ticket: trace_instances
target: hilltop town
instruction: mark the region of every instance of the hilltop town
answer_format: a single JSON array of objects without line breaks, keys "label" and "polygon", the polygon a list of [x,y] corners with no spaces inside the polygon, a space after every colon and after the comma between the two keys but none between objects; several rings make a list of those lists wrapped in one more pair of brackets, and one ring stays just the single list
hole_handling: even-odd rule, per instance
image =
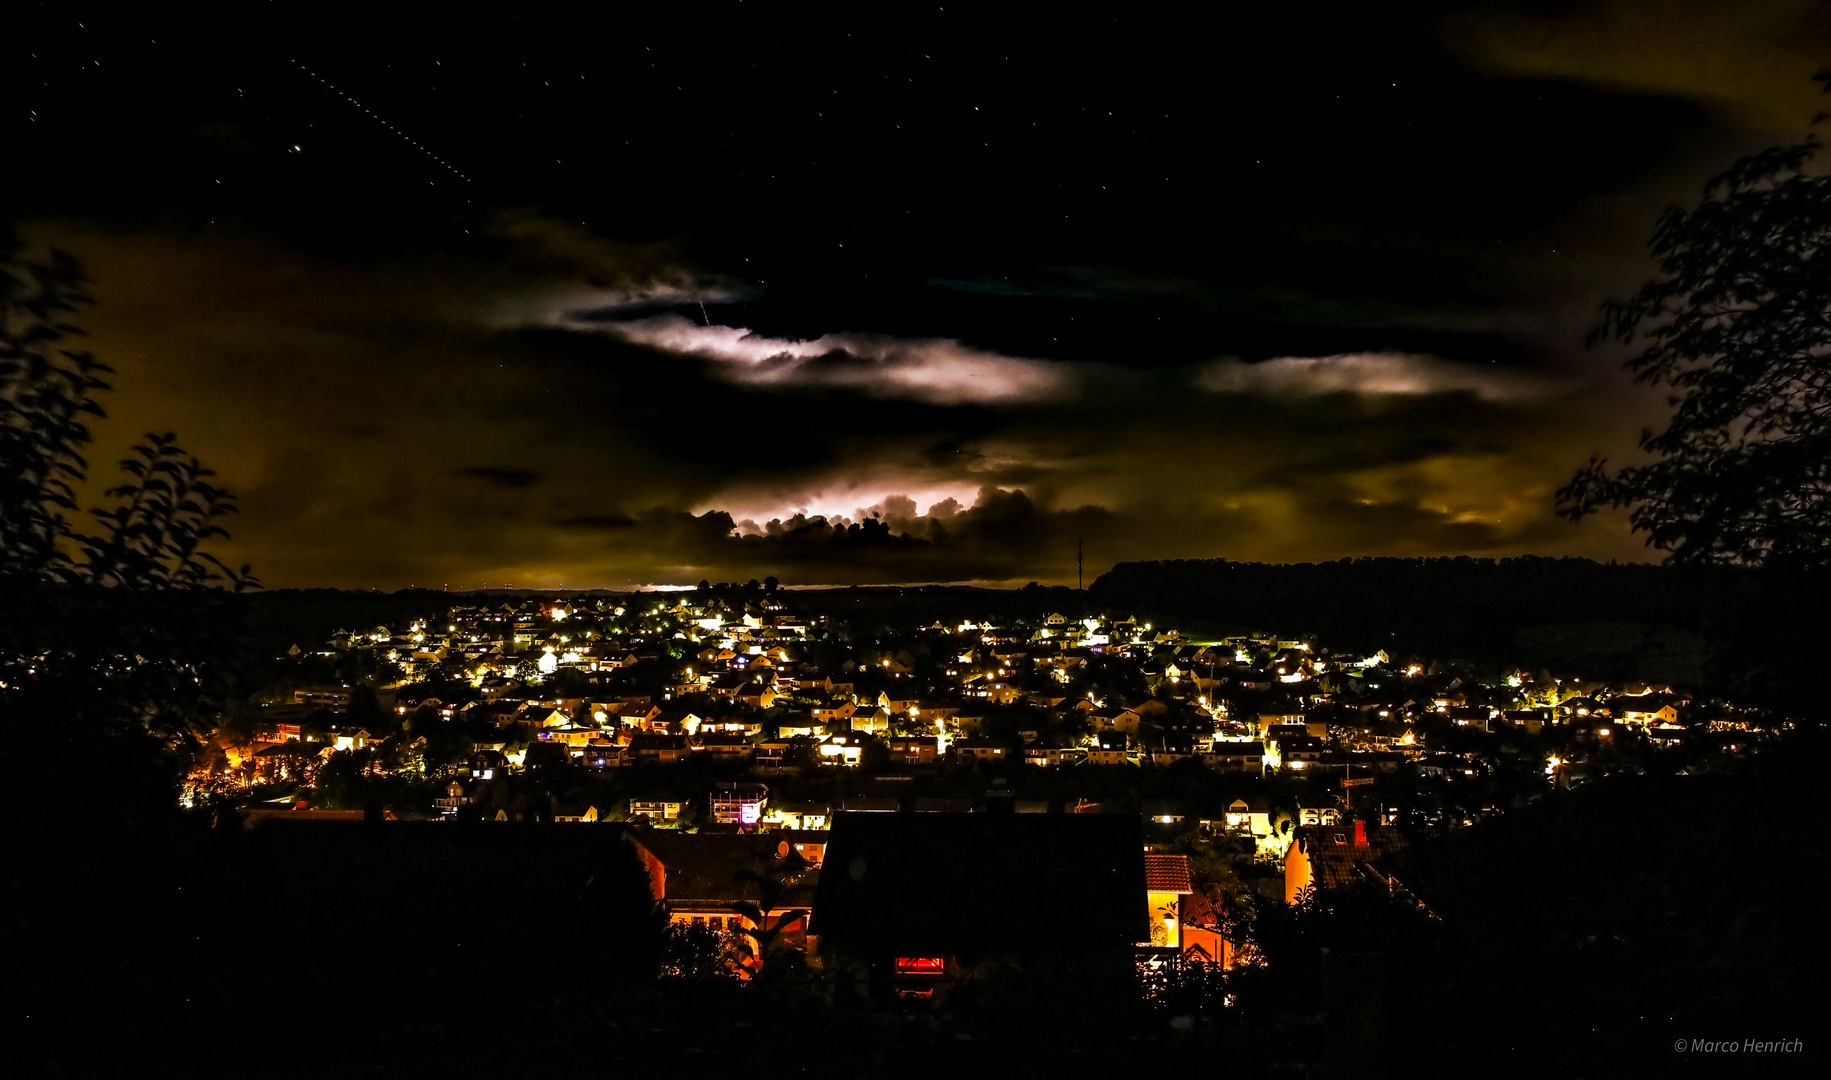
[{"label": "hilltop town", "polygon": [[[1201,641],[1119,612],[940,618],[909,624],[815,609],[771,583],[670,593],[467,597],[404,624],[341,628],[327,639],[289,645],[264,700],[230,712],[192,771],[189,799],[236,806],[249,822],[376,818],[457,822],[623,823],[649,868],[657,896],[678,923],[734,934],[774,926],[754,895],[778,846],[792,848],[808,879],[778,882],[775,908],[808,908],[830,828],[839,814],[987,815],[1131,815],[1142,820],[1156,880],[1148,943],[1199,961],[1228,961],[1227,911],[1356,880],[1395,884],[1379,856],[1410,838],[1460,829],[1609,773],[1681,772],[1715,756],[1737,754],[1753,735],[1747,717],[1730,702],[1698,700],[1671,686],[1600,683],[1580,673],[1477,667],[1438,657],[1337,652],[1325,641],[1252,633]],[[757,859],[750,887],[731,885]]]}]

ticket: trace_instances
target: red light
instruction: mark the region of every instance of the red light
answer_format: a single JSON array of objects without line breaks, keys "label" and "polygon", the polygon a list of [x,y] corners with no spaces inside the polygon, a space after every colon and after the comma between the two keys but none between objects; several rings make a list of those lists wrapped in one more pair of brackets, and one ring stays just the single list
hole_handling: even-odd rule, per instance
[{"label": "red light", "polygon": [[896,974],[901,975],[940,975],[944,973],[944,957],[897,957],[895,961]]}]

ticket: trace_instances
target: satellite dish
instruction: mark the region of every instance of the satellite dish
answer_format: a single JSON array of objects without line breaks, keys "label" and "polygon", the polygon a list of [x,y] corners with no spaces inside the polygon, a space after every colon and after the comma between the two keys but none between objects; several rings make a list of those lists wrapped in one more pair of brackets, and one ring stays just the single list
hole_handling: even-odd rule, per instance
[{"label": "satellite dish", "polygon": [[790,844],[785,840],[779,842],[776,849],[776,858],[786,858],[789,852]]},{"label": "satellite dish", "polygon": [[850,861],[848,867],[848,876],[855,882],[861,882],[866,872],[866,863],[862,856],[854,856]]}]

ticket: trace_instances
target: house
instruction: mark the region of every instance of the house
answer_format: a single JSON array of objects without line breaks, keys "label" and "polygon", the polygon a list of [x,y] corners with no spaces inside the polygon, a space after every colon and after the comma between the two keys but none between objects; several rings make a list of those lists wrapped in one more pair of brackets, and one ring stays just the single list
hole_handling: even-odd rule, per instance
[{"label": "house", "polygon": [[1593,697],[1585,696],[1578,696],[1567,699],[1560,703],[1559,708],[1563,710],[1569,715],[1581,718],[1590,717],[1596,715],[1609,715],[1609,710]]},{"label": "house", "polygon": [[1522,728],[1530,734],[1538,734],[1546,724],[1554,723],[1550,710],[1533,709],[1531,710],[1507,710],[1502,715],[1503,721],[1509,725]]},{"label": "house", "polygon": [[984,681],[972,687],[968,692],[973,696],[1000,705],[1008,705],[1019,701],[1023,696],[1023,690],[1003,679]]},{"label": "house", "polygon": [[1115,731],[1127,734],[1137,734],[1142,717],[1137,710],[1123,707],[1092,709],[1088,714],[1088,719],[1096,731]]},{"label": "house", "polygon": [[435,800],[435,807],[441,816],[454,816],[461,807],[473,802],[462,783],[457,780],[453,780],[446,785],[445,793]]},{"label": "house", "polygon": [[585,802],[556,802],[553,807],[553,821],[557,823],[594,823],[601,820],[600,813],[596,806]]},{"label": "house", "polygon": [[779,802],[770,801],[763,823],[772,829],[801,830],[824,830],[829,826],[833,808],[827,803],[803,802]]},{"label": "house", "polygon": [[858,708],[850,717],[850,730],[855,733],[866,734],[880,734],[888,730],[891,714],[881,706],[872,706],[868,708]]},{"label": "house", "polygon": [[1182,946],[1182,921],[1183,899],[1192,892],[1187,855],[1151,852],[1146,854],[1144,879],[1149,915],[1149,939],[1137,944],[1176,950],[1176,955],[1180,957]]},{"label": "house", "polygon": [[[763,933],[787,944],[806,946],[808,913],[814,908],[819,871],[801,852],[819,841],[811,834],[785,835],[779,831],[748,834],[697,834],[639,829],[626,834],[648,876],[651,895],[671,924],[704,926],[722,934],[754,936]],[[741,952],[744,971],[752,974],[760,967],[762,950],[752,947]]]},{"label": "house", "polygon": [[1374,866],[1378,857],[1403,847],[1403,838],[1393,828],[1369,827],[1365,821],[1357,820],[1350,825],[1308,826],[1299,828],[1285,858],[1285,897],[1287,905],[1297,903],[1307,889],[1325,891],[1364,881],[1397,891],[1397,882]]},{"label": "house", "polygon": [[336,733],[332,735],[332,744],[335,750],[341,751],[366,748],[374,739],[366,729],[359,729],[353,732]]},{"label": "house", "polygon": [[1493,712],[1487,706],[1452,706],[1448,711],[1449,720],[1458,726],[1475,727],[1485,731],[1489,730]]},{"label": "house", "polygon": [[1215,965],[1224,970],[1231,970],[1236,960],[1236,947],[1228,937],[1229,920],[1226,914],[1227,901],[1224,892],[1218,886],[1192,882],[1192,892],[1182,897],[1180,930],[1182,945],[1181,961],[1186,965],[1193,964]]},{"label": "house", "polygon": [[750,740],[741,734],[732,732],[708,731],[702,728],[693,740],[695,747],[715,760],[733,760],[749,757],[755,749]]},{"label": "house", "polygon": [[840,814],[829,835],[808,931],[818,937],[823,964],[847,978],[868,997],[879,1000],[945,997],[955,981],[983,969],[1010,971],[1010,966],[1071,956],[1075,970],[1088,979],[1123,979],[1133,968],[1134,943],[1149,938],[1142,829],[1138,817],[1123,815],[975,814]]},{"label": "house", "polygon": [[631,737],[627,752],[631,761],[641,764],[674,764],[688,757],[691,751],[686,735],[646,733],[638,733]]},{"label": "house", "polygon": [[507,755],[503,753],[503,744],[478,745],[474,750],[469,763],[472,777],[482,780],[488,780],[507,773],[510,763]]},{"label": "house", "polygon": [[1646,727],[1656,724],[1676,725],[1679,717],[1676,701],[1671,695],[1662,693],[1649,693],[1642,695],[1618,695],[1610,698],[1607,703],[1611,716],[1618,722]]},{"label": "house", "polygon": [[537,729],[555,730],[570,727],[573,719],[560,709],[543,705],[528,705],[515,718],[515,722],[530,725]]},{"label": "house", "polygon": [[854,767],[859,766],[864,743],[863,737],[855,734],[840,734],[827,737],[817,745],[816,751],[819,762],[824,764]]},{"label": "house", "polygon": [[731,700],[735,700],[751,681],[744,672],[730,672],[713,679],[707,688],[713,695]]},{"label": "house", "polygon": [[713,789],[710,796],[710,808],[712,819],[718,824],[736,824],[747,827],[753,827],[761,823],[763,807],[768,798],[769,789],[766,785],[753,783],[722,782]]},{"label": "house", "polygon": [[352,696],[352,689],[348,687],[319,686],[294,689],[292,696],[294,704],[310,706],[316,708],[339,709],[348,709]]},{"label": "house", "polygon": [[608,718],[614,718],[618,725],[629,725],[639,729],[652,729],[663,721],[663,710],[657,705],[646,701],[609,703],[602,710]]},{"label": "house", "polygon": [[1214,739],[1208,749],[1199,754],[1200,759],[1205,765],[1218,771],[1263,773],[1265,763],[1264,745],[1256,740],[1246,739]]},{"label": "house", "polygon": [[896,764],[915,765],[931,765],[936,762],[938,754],[938,739],[934,737],[893,737],[887,740],[891,762]]},{"label": "house", "polygon": [[640,798],[632,797],[627,802],[627,814],[630,819],[644,818],[650,821],[674,821],[678,819],[683,803],[679,798],[649,796]]},{"label": "house", "polygon": [[1131,737],[1121,732],[1105,732],[1098,736],[1097,745],[1088,749],[1084,763],[1091,765],[1124,765],[1131,764]]},{"label": "house", "polygon": [[1141,803],[1140,810],[1147,821],[1159,824],[1179,824],[1185,817],[1180,800],[1168,799],[1148,799]]},{"label": "house", "polygon": [[764,741],[756,745],[751,767],[753,771],[760,773],[776,773],[794,767],[790,757],[791,741]]},{"label": "house", "polygon": [[1339,823],[1341,812],[1339,808],[1333,807],[1305,807],[1300,804],[1298,808],[1298,827],[1311,826],[1332,826]]},{"label": "house", "polygon": [[1165,736],[1160,745],[1151,749],[1150,758],[1152,764],[1162,766],[1171,765],[1178,761],[1197,757],[1192,740],[1184,736]]},{"label": "house", "polygon": [[255,777],[270,781],[296,781],[309,782],[329,748],[325,744],[302,740],[289,740],[258,750],[253,756]]},{"label": "house", "polygon": [[1252,837],[1257,848],[1264,850],[1276,842],[1269,798],[1258,794],[1237,796],[1222,803],[1217,814],[1203,817],[1199,822],[1202,828],[1212,833]]},{"label": "house", "polygon": [[624,763],[622,757],[622,748],[608,737],[601,734],[594,738],[576,755],[580,763],[589,768],[600,769],[620,767]]},{"label": "house", "polygon": [[858,708],[855,702],[846,698],[834,698],[814,706],[811,711],[812,719],[817,723],[826,724],[851,718]]},{"label": "house", "polygon": [[964,738],[953,741],[950,748],[957,760],[968,760],[991,764],[1005,762],[1009,748],[1006,744],[995,740],[976,738]]},{"label": "house", "polygon": [[767,709],[773,704],[779,695],[772,685],[754,681],[743,684],[735,693],[736,700],[742,704],[759,709]]},{"label": "house", "polygon": [[911,713],[911,718],[921,722],[935,724],[943,723],[957,716],[959,712],[958,706],[934,704],[923,704],[917,706]]},{"label": "house", "polygon": [[803,716],[780,721],[777,725],[777,735],[783,739],[791,739],[797,737],[816,735],[822,726],[813,723]]},{"label": "house", "polygon": [[1265,745],[1265,764],[1272,767],[1300,770],[1319,762],[1327,748],[1323,741],[1305,734],[1294,736],[1281,736],[1268,740]]},{"label": "house", "polygon": [[569,725],[563,727],[546,729],[540,732],[540,738],[575,749],[583,748],[594,739],[602,736],[601,730],[595,727],[575,726]]}]

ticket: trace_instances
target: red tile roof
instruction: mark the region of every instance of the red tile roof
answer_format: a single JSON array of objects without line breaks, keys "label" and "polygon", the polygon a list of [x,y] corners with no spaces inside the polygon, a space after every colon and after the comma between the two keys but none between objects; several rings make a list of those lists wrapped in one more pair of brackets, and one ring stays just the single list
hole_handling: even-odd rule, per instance
[{"label": "red tile roof", "polygon": [[1145,857],[1147,890],[1186,893],[1192,892],[1187,856],[1147,853]]}]

